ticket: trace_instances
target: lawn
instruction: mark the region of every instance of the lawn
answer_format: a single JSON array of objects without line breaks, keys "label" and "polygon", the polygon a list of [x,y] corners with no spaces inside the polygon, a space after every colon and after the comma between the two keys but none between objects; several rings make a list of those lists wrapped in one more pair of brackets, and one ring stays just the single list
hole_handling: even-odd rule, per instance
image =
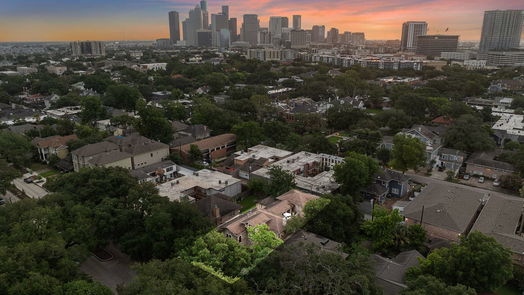
[{"label": "lawn", "polygon": [[381,109],[366,109],[365,112],[372,114],[377,114],[383,112],[383,110]]},{"label": "lawn", "polygon": [[59,172],[55,170],[50,170],[40,174],[40,176],[44,177],[45,178],[46,178],[57,175],[58,173],[59,175]]},{"label": "lawn", "polygon": [[241,213],[247,212],[248,211],[254,208],[256,205],[257,198],[254,196],[248,196],[244,198],[239,202],[242,207],[241,209]]},{"label": "lawn", "polygon": [[330,136],[332,137],[328,137],[328,141],[333,144],[337,144],[342,138],[337,136]]},{"label": "lawn", "polygon": [[49,168],[48,166],[42,163],[38,162],[32,162],[28,168],[29,168],[33,171],[38,171]]},{"label": "lawn", "polygon": [[495,294],[500,295],[519,295],[521,294],[517,289],[512,286],[508,285],[506,285],[501,287],[495,291]]}]

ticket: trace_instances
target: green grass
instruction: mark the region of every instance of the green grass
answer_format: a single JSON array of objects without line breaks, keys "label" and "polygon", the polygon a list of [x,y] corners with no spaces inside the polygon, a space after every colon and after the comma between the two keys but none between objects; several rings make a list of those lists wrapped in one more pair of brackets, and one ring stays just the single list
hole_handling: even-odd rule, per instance
[{"label": "green grass", "polygon": [[517,289],[512,286],[508,285],[506,285],[501,287],[495,291],[495,294],[500,295],[519,295],[521,294]]},{"label": "green grass", "polygon": [[248,211],[254,208],[256,205],[257,198],[254,196],[248,196],[244,198],[239,202],[242,207],[241,209],[241,213],[247,212]]},{"label": "green grass", "polygon": [[328,137],[328,141],[333,144],[337,144],[342,138],[337,136],[330,136],[332,137]]},{"label": "green grass", "polygon": [[36,162],[32,162],[28,168],[29,168],[34,171],[39,171],[44,169],[48,169],[49,167],[46,165],[42,163]]},{"label": "green grass", "polygon": [[50,170],[48,171],[40,174],[40,176],[41,176],[45,178],[46,178],[57,175],[58,173],[59,175],[59,172],[55,170]]}]

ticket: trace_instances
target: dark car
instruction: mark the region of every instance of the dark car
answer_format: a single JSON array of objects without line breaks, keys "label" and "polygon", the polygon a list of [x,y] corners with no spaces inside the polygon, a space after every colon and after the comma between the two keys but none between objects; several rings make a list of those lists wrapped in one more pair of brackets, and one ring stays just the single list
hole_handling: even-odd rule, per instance
[{"label": "dark car", "polygon": [[4,205],[6,202],[5,201],[1,196],[0,198],[0,205]]}]

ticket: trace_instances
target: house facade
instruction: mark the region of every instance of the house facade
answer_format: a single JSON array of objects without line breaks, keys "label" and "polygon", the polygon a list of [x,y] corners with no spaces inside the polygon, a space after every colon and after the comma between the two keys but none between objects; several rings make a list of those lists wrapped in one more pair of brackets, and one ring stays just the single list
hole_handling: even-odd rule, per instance
[{"label": "house facade", "polygon": [[66,158],[69,153],[67,143],[78,139],[78,136],[74,135],[62,136],[54,136],[43,138],[38,137],[32,140],[32,143],[36,146],[38,151],[39,159],[44,162],[48,162],[52,156],[57,156],[60,160]]}]

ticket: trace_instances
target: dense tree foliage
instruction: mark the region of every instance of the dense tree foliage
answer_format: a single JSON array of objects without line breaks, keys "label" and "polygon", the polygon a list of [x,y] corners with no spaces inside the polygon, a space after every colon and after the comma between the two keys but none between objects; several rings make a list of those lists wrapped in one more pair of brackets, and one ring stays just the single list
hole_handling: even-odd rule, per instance
[{"label": "dense tree foliage", "polygon": [[136,123],[136,127],[140,134],[148,138],[160,141],[164,143],[169,143],[174,139],[173,133],[173,129],[171,124],[164,115],[164,113],[159,109],[155,107],[151,106],[145,104],[145,101],[139,100],[137,104],[137,111],[140,118]]},{"label": "dense tree foliage", "polygon": [[287,192],[293,188],[294,188],[296,184],[294,179],[294,175],[292,173],[282,169],[280,166],[273,166],[269,168],[269,176],[270,180],[267,189],[267,193],[272,196],[275,197]]},{"label": "dense tree foliage", "polygon": [[490,150],[494,148],[494,142],[490,135],[489,127],[483,126],[482,120],[472,115],[463,115],[455,120],[445,134],[444,139],[446,146],[457,149],[470,152]]},{"label": "dense tree foliage", "polygon": [[358,193],[360,189],[364,188],[371,183],[373,176],[378,169],[378,163],[371,157],[353,152],[349,152],[343,163],[342,163],[334,167],[334,176],[337,183],[341,184],[341,192],[348,194],[354,194]]},{"label": "dense tree foliage", "polygon": [[505,284],[512,276],[512,263],[510,251],[502,246],[491,237],[486,236],[479,232],[474,232],[466,236],[461,237],[460,243],[451,245],[449,248],[442,248],[435,250],[424,260],[422,260],[420,266],[410,269],[408,273],[409,278],[414,279],[421,275],[432,275],[446,284],[453,286],[459,284],[475,289],[478,292],[490,292]]},{"label": "dense tree foliage", "polygon": [[417,169],[425,164],[426,160],[425,146],[419,139],[405,135],[400,134],[395,136],[393,142],[394,146],[391,154],[392,160],[390,164],[394,168],[404,172],[410,169],[418,170]]},{"label": "dense tree foliage", "polygon": [[22,135],[7,131],[0,131],[0,156],[10,162],[19,167],[23,167],[29,164],[35,152],[34,147],[27,137]]}]

